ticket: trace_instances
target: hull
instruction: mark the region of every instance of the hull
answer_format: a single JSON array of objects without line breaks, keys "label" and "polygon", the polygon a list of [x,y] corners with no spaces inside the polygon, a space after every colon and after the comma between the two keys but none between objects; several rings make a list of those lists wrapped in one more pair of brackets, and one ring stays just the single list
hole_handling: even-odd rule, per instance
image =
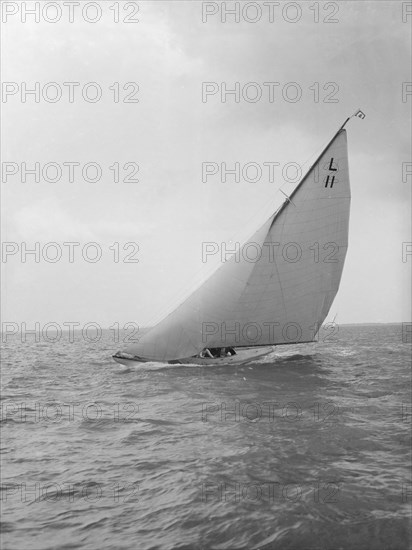
[{"label": "hull", "polygon": [[[240,365],[248,363],[265,356],[272,352],[274,349],[273,345],[261,348],[241,348],[236,351],[236,355],[218,358],[210,358],[190,357],[169,361],[165,364],[176,365],[184,365],[186,364],[204,366],[223,366]],[[112,356],[115,361],[126,366],[135,367],[144,366],[144,363],[152,363],[152,361],[139,357],[125,357],[125,354],[119,353],[113,356]]]}]

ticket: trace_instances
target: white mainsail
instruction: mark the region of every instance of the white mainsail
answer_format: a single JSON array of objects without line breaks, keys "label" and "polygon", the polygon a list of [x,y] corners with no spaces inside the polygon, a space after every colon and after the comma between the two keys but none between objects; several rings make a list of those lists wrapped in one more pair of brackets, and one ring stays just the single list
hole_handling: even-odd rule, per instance
[{"label": "white mainsail", "polygon": [[141,338],[138,343],[127,348],[125,353],[156,361],[164,361],[189,357],[199,353],[204,347],[249,346],[271,345],[314,341],[318,330],[328,313],[339,286],[347,249],[350,201],[350,192],[346,130],[340,129],[316,162],[280,209],[270,217],[240,249],[240,254],[234,255],[179,306]]}]

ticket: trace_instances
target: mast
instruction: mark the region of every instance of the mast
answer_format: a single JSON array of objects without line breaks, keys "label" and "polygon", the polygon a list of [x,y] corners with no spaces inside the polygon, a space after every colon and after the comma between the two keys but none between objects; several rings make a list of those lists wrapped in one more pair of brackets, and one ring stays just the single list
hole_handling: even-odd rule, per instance
[{"label": "mast", "polygon": [[316,159],[311,165],[301,180],[288,197],[287,195],[280,190],[286,197],[286,199],[278,209],[272,221],[271,228],[275,221],[278,216],[283,210],[288,203],[292,203],[292,198],[305,181],[313,168],[318,162],[335,139],[344,128],[351,118],[356,117],[364,119],[366,115],[359,109],[355,113],[346,119],[345,121],[323,149]]}]

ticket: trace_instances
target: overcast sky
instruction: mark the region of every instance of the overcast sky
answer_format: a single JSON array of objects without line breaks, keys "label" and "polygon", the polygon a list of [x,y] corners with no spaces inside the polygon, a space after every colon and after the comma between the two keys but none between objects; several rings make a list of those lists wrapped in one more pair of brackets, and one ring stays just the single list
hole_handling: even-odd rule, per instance
[{"label": "overcast sky", "polygon": [[[19,172],[2,179],[2,241],[17,243],[6,250],[18,252],[3,258],[3,322],[96,322],[104,326],[132,321],[145,325],[158,318],[218,264],[202,262],[202,242],[240,241],[255,231],[278,205],[284,164],[295,161],[305,169],[345,119],[360,107],[366,114],[365,120],[353,119],[348,126],[349,160],[352,190],[349,248],[340,288],[329,315],[339,323],[408,321],[410,317],[409,279],[412,256],[402,262],[402,243],[410,241],[410,176],[402,178],[402,164],[410,162],[411,98],[404,83],[410,82],[411,15],[402,14],[403,2],[319,2],[319,14],[308,8],[317,3],[299,2],[297,8],[273,5],[272,22],[268,7],[260,3],[262,19],[252,24],[257,8],[252,6],[237,23],[231,15],[224,24],[219,3],[177,1],[101,2],[101,19],[94,24],[84,20],[79,9],[70,24],[66,7],[57,23],[46,22],[55,17],[52,5],[37,24],[29,14],[25,23],[20,12],[8,16],[3,26],[2,51],[3,81],[11,83],[2,104],[3,118],[2,162],[17,163]],[[272,183],[264,170],[260,182],[221,180],[219,174],[202,181],[203,162],[235,164],[279,162]],[[32,175],[23,183],[20,170],[23,162],[29,167],[55,162],[65,170],[60,181],[35,181]],[[256,81],[263,91],[260,101],[235,101],[232,94],[223,104],[220,93],[224,81],[228,88]],[[48,242],[58,242],[64,254],[55,264],[30,256],[22,263],[22,242],[32,249],[36,240],[42,249]],[[20,99],[24,81],[30,89],[38,81],[42,91],[48,82],[57,82],[64,93],[55,104],[29,94],[25,103]],[[97,82],[102,88],[102,100],[92,103],[84,100],[80,91],[87,82]],[[100,164],[103,177],[96,183],[83,180],[80,168],[91,161]],[[82,258],[82,246],[96,241],[102,249],[102,259],[94,264]],[[125,162],[139,165],[138,181],[114,181],[114,164],[119,162],[121,180],[133,172],[134,164],[123,170]],[[202,82],[216,82],[219,92],[202,99]],[[114,262],[115,242],[120,246],[120,261],[130,252],[139,263]],[[79,162],[74,183],[70,182],[63,162]],[[70,104],[66,82],[80,82]],[[78,242],[72,264],[64,242]],[[265,82],[277,82],[272,103]],[[202,10],[219,11],[202,21]],[[115,82],[119,83],[119,102],[114,102]],[[53,87],[47,87],[45,97],[53,97]],[[295,89],[302,94],[299,101],[293,101]],[[115,19],[115,5],[119,5],[119,24]],[[122,22],[127,15],[139,23]],[[2,2],[18,8],[24,3]],[[91,7],[86,16],[92,18],[96,15]],[[126,96],[139,102],[123,103]],[[124,243],[137,243],[123,251]]]}]

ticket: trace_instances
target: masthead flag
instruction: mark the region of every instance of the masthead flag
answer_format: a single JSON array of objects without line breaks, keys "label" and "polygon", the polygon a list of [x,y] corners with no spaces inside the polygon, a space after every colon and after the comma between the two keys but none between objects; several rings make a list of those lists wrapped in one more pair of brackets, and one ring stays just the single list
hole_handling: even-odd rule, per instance
[{"label": "masthead flag", "polygon": [[364,119],[366,115],[359,109],[353,116],[358,117],[362,119]]}]

